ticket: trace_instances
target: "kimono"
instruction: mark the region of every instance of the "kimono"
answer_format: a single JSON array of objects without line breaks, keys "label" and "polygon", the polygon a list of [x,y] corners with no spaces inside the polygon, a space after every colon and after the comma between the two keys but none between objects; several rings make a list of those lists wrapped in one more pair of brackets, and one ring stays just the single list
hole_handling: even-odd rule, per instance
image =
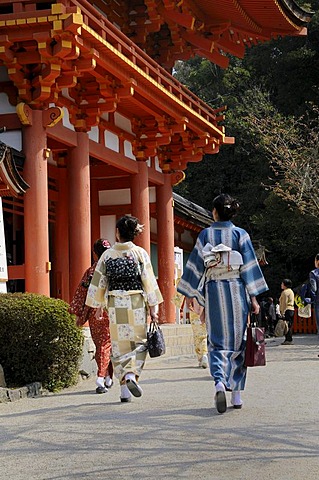
[{"label": "kimono", "polygon": [[[147,332],[147,318],[149,306],[155,306],[163,301],[153,270],[150,259],[146,251],[132,242],[116,243],[102,254],[99,260],[89,287],[86,302],[88,306],[95,308],[102,308],[107,310],[109,317],[112,348],[112,360],[115,376],[122,382],[127,373],[132,372],[139,377],[143,368],[147,352],[146,342]],[[123,258],[131,262],[128,269],[123,262]]]},{"label": "kimono", "polygon": [[96,309],[87,307],[85,304],[88,288],[96,267],[96,263],[95,263],[86,270],[77,288],[69,308],[69,312],[78,316],[77,325],[82,326],[88,321],[91,335],[93,341],[96,349],[95,352],[95,360],[97,364],[97,377],[103,377],[110,376],[112,379],[113,369],[110,357],[111,351],[111,346],[109,324],[109,319],[106,311],[98,320],[96,317]]},{"label": "kimono", "polygon": [[[194,347],[200,366],[202,365],[203,356],[207,356],[207,334],[206,325],[203,320],[204,316],[203,306],[202,308],[197,301],[194,307],[194,312],[189,311],[189,320],[193,331]],[[176,292],[171,302],[181,311],[183,309],[185,298],[184,296],[177,292]]]},{"label": "kimono", "polygon": [[[230,221],[219,221],[213,223],[211,227],[204,229],[199,235],[195,246],[190,255],[177,290],[185,296],[196,299],[205,309],[205,318],[208,336],[208,348],[210,372],[216,383],[222,382],[226,389],[234,391],[244,390],[246,378],[246,368],[244,364],[247,320],[250,308],[250,297],[259,295],[268,289],[255,254],[249,235],[246,231],[236,226]],[[234,258],[234,263],[221,263],[220,269],[218,263],[223,256],[227,258]],[[217,261],[206,264],[206,252],[214,252],[210,253]]]}]

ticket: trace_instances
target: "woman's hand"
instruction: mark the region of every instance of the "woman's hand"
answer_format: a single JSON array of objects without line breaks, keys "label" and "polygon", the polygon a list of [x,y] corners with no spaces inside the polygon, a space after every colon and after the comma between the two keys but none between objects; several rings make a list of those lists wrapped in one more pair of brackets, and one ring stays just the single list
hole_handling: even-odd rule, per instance
[{"label": "woman's hand", "polygon": [[155,322],[158,322],[158,315],[156,311],[154,306],[153,306],[151,307],[150,308],[150,312],[151,320]]},{"label": "woman's hand", "polygon": [[257,301],[256,298],[257,297],[251,297],[251,309],[252,313],[256,314],[257,315],[258,315],[260,310],[260,306]]},{"label": "woman's hand", "polygon": [[192,298],[186,297],[186,305],[189,310],[193,312],[194,312],[194,298]]},{"label": "woman's hand", "polygon": [[103,307],[98,307],[96,311],[95,317],[97,320],[101,320],[103,317],[104,310]]}]

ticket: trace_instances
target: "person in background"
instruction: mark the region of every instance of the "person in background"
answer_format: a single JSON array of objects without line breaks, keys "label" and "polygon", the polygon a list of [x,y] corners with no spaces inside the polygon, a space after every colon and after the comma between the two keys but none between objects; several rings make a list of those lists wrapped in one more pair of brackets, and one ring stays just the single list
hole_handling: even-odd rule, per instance
[{"label": "person in background", "polygon": [[314,311],[316,322],[317,328],[317,332],[319,335],[319,253],[315,255],[314,266],[315,264],[315,269],[310,272],[309,276],[309,280],[312,294],[313,298]]},{"label": "person in background", "polygon": [[[207,331],[205,321],[205,316],[203,306],[202,308],[194,298],[194,310],[189,312],[189,320],[192,327],[193,336],[195,353],[196,353],[199,367],[204,368],[204,369],[208,368],[208,360],[207,337]],[[184,307],[185,297],[176,291],[175,295],[172,300],[174,304],[180,311],[182,316],[182,311]]]},{"label": "person in background", "polygon": [[268,297],[267,300],[265,308],[266,326],[266,331],[267,335],[272,336],[274,335],[274,331],[276,322],[276,314],[274,301],[272,297]]},{"label": "person in background", "polygon": [[121,390],[120,398],[121,402],[130,402],[132,396],[141,397],[143,392],[138,381],[145,363],[147,352],[146,340],[147,334],[147,318],[149,314],[155,322],[157,318],[156,306],[163,301],[163,299],[156,280],[148,253],[142,248],[133,243],[134,238],[144,230],[136,217],[124,216],[116,222],[116,236],[117,242],[101,256],[89,287],[86,302],[88,306],[96,309],[97,317],[106,309],[110,319],[110,329],[112,348],[112,359],[114,374],[119,381]]},{"label": "person in background", "polygon": [[208,368],[208,359],[207,336],[207,332],[205,320],[205,313],[203,308],[198,303],[194,297],[193,310],[190,310],[189,315],[193,333],[195,353],[197,355],[199,367],[204,368],[204,369]]},{"label": "person in background", "polygon": [[215,402],[218,413],[223,413],[227,410],[226,391],[231,391],[231,403],[236,410],[242,408],[241,392],[245,387],[247,369],[244,365],[246,341],[246,332],[248,317],[250,310],[255,314],[259,313],[260,307],[255,297],[268,290],[249,236],[245,230],[234,225],[231,220],[239,208],[238,202],[228,195],[222,194],[213,200],[213,212],[214,223],[199,234],[196,244],[188,260],[177,290],[187,297],[186,301],[189,309],[194,311],[194,297],[205,309],[205,316],[208,335],[208,350],[210,371],[215,383]]},{"label": "person in background", "polygon": [[285,336],[285,339],[282,345],[293,345],[292,330],[294,315],[294,293],[292,289],[292,281],[289,279],[284,279],[281,283],[282,292],[279,299],[280,314],[286,321],[288,325],[288,330]]},{"label": "person in background", "polygon": [[97,261],[106,250],[111,246],[107,239],[101,238],[94,243],[93,252],[94,264],[85,271],[72,300],[69,308],[69,312],[77,316],[77,326],[83,326],[88,320],[91,335],[95,348],[95,358],[97,365],[96,393],[100,394],[107,393],[108,389],[112,386],[113,367],[110,359],[111,349],[111,345],[109,325],[109,319],[106,311],[97,319],[95,309],[86,307],[85,303],[88,289],[96,267]]}]

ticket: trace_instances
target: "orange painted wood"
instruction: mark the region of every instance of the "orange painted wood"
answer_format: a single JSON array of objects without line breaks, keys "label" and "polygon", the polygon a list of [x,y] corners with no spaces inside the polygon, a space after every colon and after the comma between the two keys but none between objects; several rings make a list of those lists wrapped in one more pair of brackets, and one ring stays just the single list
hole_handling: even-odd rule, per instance
[{"label": "orange painted wood", "polygon": [[315,321],[314,309],[312,309],[311,317],[309,318],[298,317],[298,310],[296,307],[295,312],[293,326],[293,333],[300,334],[316,334],[317,332],[316,319]]},{"label": "orange painted wood", "polygon": [[135,242],[138,245],[144,248],[150,256],[150,208],[149,203],[150,201],[149,196],[148,173],[148,167],[146,162],[141,161],[137,162],[138,168],[138,174],[130,176],[131,184],[131,195],[132,215],[138,218],[140,223],[145,226],[142,234],[136,237]]},{"label": "orange painted wood", "polygon": [[77,146],[77,133],[70,129],[63,126],[61,121],[59,123],[54,126],[50,128],[47,128],[47,135],[49,139],[51,138],[58,141],[61,141],[63,145],[69,146],[72,147]]},{"label": "orange painted wood", "polygon": [[95,241],[101,237],[100,229],[100,220],[99,199],[99,187],[98,189],[99,182],[96,180],[91,180],[91,246],[93,247]]},{"label": "orange painted wood", "polygon": [[69,249],[70,253],[70,295],[72,297],[81,278],[84,272],[91,264],[91,223],[90,200],[90,177],[89,154],[89,139],[86,133],[82,132],[77,132],[77,147],[71,149],[68,159],[68,178],[69,200],[69,231],[70,245]]},{"label": "orange painted wood", "polygon": [[90,154],[96,158],[105,162],[110,165],[117,166],[121,166],[121,170],[125,172],[132,173],[138,173],[138,169],[137,162],[129,159],[123,155],[108,148],[91,140],[90,139],[89,146]]},{"label": "orange painted wood", "polygon": [[25,287],[26,291],[50,296],[50,283],[48,266],[49,258],[48,212],[48,192],[47,169],[47,162],[44,158],[44,150],[47,146],[46,141],[46,132],[42,125],[42,111],[38,110],[33,110],[33,125],[23,127],[23,139],[24,151],[26,158],[24,166],[24,177],[26,182],[30,185],[30,189],[26,193],[24,198],[25,236]]},{"label": "orange painted wood", "polygon": [[175,323],[175,306],[171,300],[175,294],[174,279],[174,225],[173,200],[170,175],[164,175],[164,185],[156,187],[157,221],[157,233],[158,273],[158,281],[164,299],[164,303],[160,305],[159,316],[161,323]]},{"label": "orange painted wood", "polygon": [[70,298],[69,283],[70,270],[69,253],[69,204],[68,193],[67,172],[67,168],[56,169],[58,173],[58,198],[56,215],[55,234],[54,244],[55,258],[52,264],[53,273],[55,284],[55,294],[57,297],[69,302]]},{"label": "orange painted wood", "polygon": [[6,127],[7,131],[21,129],[21,123],[17,114],[13,113],[9,114],[0,114],[0,126],[2,127]]},{"label": "orange painted wood", "polygon": [[24,279],[25,277],[25,266],[24,264],[22,265],[12,265],[7,267],[8,269],[8,279],[11,280],[20,279]]}]

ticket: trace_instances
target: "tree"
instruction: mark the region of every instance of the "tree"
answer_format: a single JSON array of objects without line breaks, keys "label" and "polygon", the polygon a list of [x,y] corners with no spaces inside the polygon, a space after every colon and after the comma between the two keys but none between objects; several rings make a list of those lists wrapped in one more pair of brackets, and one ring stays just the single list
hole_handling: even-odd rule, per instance
[{"label": "tree", "polygon": [[269,177],[269,182],[264,185],[290,204],[295,205],[302,213],[313,217],[319,222],[319,181],[318,177],[319,165],[319,109],[317,105],[311,104],[306,113],[298,118],[291,116],[285,117],[279,113],[277,109],[270,104],[266,94],[256,89],[251,101],[255,103],[255,107],[249,114],[248,118],[259,139],[259,145],[268,157],[274,175]]},{"label": "tree", "polygon": [[[274,152],[268,151],[272,142],[279,141],[278,136],[284,141],[289,141],[288,149],[294,152],[293,160],[299,159],[300,170],[295,172],[295,187],[289,188],[298,200],[297,188],[301,185],[300,178],[304,178],[304,187],[299,193],[315,188],[316,175],[307,175],[312,167],[317,168],[312,160],[302,166],[302,148],[306,147],[308,160],[315,154],[315,136],[310,139],[310,132],[316,133],[316,105],[318,101],[319,81],[319,16],[317,13],[308,27],[308,36],[278,39],[248,49],[243,59],[231,58],[229,68],[223,70],[198,57],[177,64],[175,73],[178,79],[213,108],[227,106],[225,125],[227,135],[236,137],[235,145],[223,145],[217,155],[206,155],[201,162],[187,165],[186,180],[175,189],[180,194],[206,208],[211,209],[213,198],[221,192],[229,193],[239,200],[241,209],[234,222],[247,230],[255,242],[259,242],[266,247],[268,264],[263,268],[273,297],[280,294],[280,283],[283,277],[291,278],[294,286],[303,282],[313,265],[313,258],[317,252],[319,241],[318,224],[305,208],[302,216],[298,203],[288,196],[280,195],[280,190],[293,183],[285,171],[275,160]],[[299,5],[319,11],[319,0],[300,1]],[[262,120],[264,115],[269,122],[263,134],[252,119]],[[319,196],[315,193],[315,201]],[[311,101],[314,106],[309,108]]]}]

